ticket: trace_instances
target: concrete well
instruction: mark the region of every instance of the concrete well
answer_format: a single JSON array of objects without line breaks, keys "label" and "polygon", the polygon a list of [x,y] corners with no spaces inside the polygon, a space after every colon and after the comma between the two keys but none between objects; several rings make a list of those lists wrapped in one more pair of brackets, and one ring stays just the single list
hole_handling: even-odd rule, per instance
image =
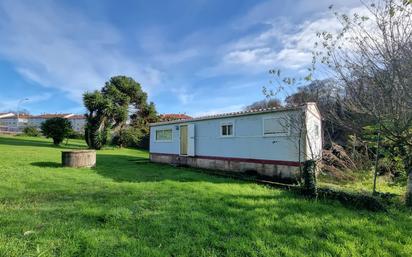
[{"label": "concrete well", "polygon": [[95,167],[96,163],[96,151],[94,150],[74,150],[70,151],[63,151],[62,154],[62,166],[67,167],[78,167],[76,168],[85,167]]}]

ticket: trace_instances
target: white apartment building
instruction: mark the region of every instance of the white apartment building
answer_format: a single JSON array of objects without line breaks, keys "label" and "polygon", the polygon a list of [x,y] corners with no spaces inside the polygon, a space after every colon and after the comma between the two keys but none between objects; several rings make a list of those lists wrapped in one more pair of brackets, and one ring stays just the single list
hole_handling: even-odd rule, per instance
[{"label": "white apartment building", "polygon": [[73,130],[80,133],[84,133],[84,129],[86,122],[84,115],[78,115],[69,113],[61,114],[48,114],[34,115],[20,114],[18,115],[14,113],[0,113],[0,131],[5,132],[21,132],[25,127],[30,126],[34,127],[40,130],[41,124],[48,119],[58,117],[65,118],[69,120],[72,126]]}]

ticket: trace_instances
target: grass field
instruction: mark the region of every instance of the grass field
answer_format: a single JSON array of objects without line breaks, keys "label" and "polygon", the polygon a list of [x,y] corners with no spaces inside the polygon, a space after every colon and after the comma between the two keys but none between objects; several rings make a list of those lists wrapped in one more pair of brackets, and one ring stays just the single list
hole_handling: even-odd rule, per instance
[{"label": "grass field", "polygon": [[80,141],[73,141],[67,146],[53,147],[50,140],[39,138],[11,137],[0,137],[0,256],[204,256],[405,256],[412,256],[412,211],[405,209],[390,209],[388,213],[376,213],[345,208],[337,202],[307,200],[289,192],[265,187],[260,185],[207,175],[188,168],[179,168],[149,163],[146,152],[129,149],[103,150],[98,152],[96,169],[76,169],[60,167],[60,153],[63,148],[81,148],[85,145]]}]

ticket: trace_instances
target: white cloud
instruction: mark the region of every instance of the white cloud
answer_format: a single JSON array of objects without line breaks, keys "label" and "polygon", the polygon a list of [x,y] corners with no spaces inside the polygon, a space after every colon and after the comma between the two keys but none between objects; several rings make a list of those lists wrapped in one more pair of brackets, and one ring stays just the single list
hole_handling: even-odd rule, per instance
[{"label": "white cloud", "polygon": [[46,87],[57,88],[67,93],[69,97],[77,101],[81,101],[81,96],[84,91],[100,88],[107,79],[114,75],[122,74],[131,76],[141,83],[145,90],[150,92],[156,86],[160,84],[163,76],[162,72],[147,65],[141,66],[139,60],[120,51],[119,43],[124,39],[117,29],[107,23],[93,21],[87,17],[73,10],[57,6],[53,1],[28,1],[24,2],[18,1],[1,1],[0,10],[3,14],[0,18],[0,57],[4,58],[13,63],[19,73],[24,77]]},{"label": "white cloud", "polygon": [[335,0],[315,0],[317,1],[299,0],[279,2],[279,0],[269,0],[260,3],[256,5],[246,14],[241,18],[235,22],[233,26],[237,28],[242,28],[249,27],[253,25],[258,24],[272,23],[274,15],[278,10],[282,10],[286,14],[285,17],[306,17],[314,13],[318,13],[323,12],[332,4],[335,8],[352,8],[360,5],[360,0],[347,0],[343,1]]},{"label": "white cloud", "polygon": [[177,88],[171,88],[171,92],[175,95],[176,95],[179,100],[181,104],[186,105],[194,100],[195,94],[190,88],[191,87],[181,87]]},{"label": "white cloud", "polygon": [[[289,69],[298,71],[309,65],[312,60],[312,53],[315,42],[320,40],[316,37],[316,33],[326,31],[336,33],[342,26],[331,11],[316,14],[316,18],[302,22],[301,24],[294,25],[284,18],[275,19],[270,21],[266,20],[267,29],[255,35],[249,35],[229,44],[224,47],[222,57],[219,63],[215,66],[204,69],[199,74],[205,76],[214,76],[222,74],[235,74],[241,72],[246,72],[250,74],[264,72],[273,68],[278,68]],[[349,9],[345,8],[339,10],[352,14],[355,12],[362,14],[366,12],[366,7],[354,7]]]},{"label": "white cloud", "polygon": [[206,111],[195,112],[192,116],[195,117],[199,117],[212,115],[226,113],[237,112],[242,110],[245,106],[246,105],[231,105],[220,108],[218,108],[210,109]]}]

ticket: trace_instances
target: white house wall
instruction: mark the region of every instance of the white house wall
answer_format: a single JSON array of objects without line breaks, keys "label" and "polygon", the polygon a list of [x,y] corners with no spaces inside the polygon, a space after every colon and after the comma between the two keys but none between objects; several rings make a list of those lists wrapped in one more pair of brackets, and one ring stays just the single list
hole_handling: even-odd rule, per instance
[{"label": "white house wall", "polygon": [[306,112],[306,126],[307,130],[306,145],[306,159],[318,159],[322,157],[323,141],[322,130],[321,117],[319,112],[317,108],[314,104],[308,104]]},{"label": "white house wall", "polygon": [[[300,111],[289,111],[285,112],[278,112],[249,115],[234,117],[187,122],[187,124],[195,123],[195,156],[216,157],[239,158],[252,159],[290,161],[295,162],[299,161],[298,133],[292,129],[290,136],[263,136],[263,118],[284,117],[299,115]],[[179,154],[179,130],[176,129],[179,124],[172,124],[168,125],[154,125],[151,127],[150,140],[150,152],[164,154]],[[172,129],[172,142],[157,142],[155,139],[155,131],[158,129]],[[234,137],[220,137],[221,123],[225,122],[233,122],[234,126]]]}]

